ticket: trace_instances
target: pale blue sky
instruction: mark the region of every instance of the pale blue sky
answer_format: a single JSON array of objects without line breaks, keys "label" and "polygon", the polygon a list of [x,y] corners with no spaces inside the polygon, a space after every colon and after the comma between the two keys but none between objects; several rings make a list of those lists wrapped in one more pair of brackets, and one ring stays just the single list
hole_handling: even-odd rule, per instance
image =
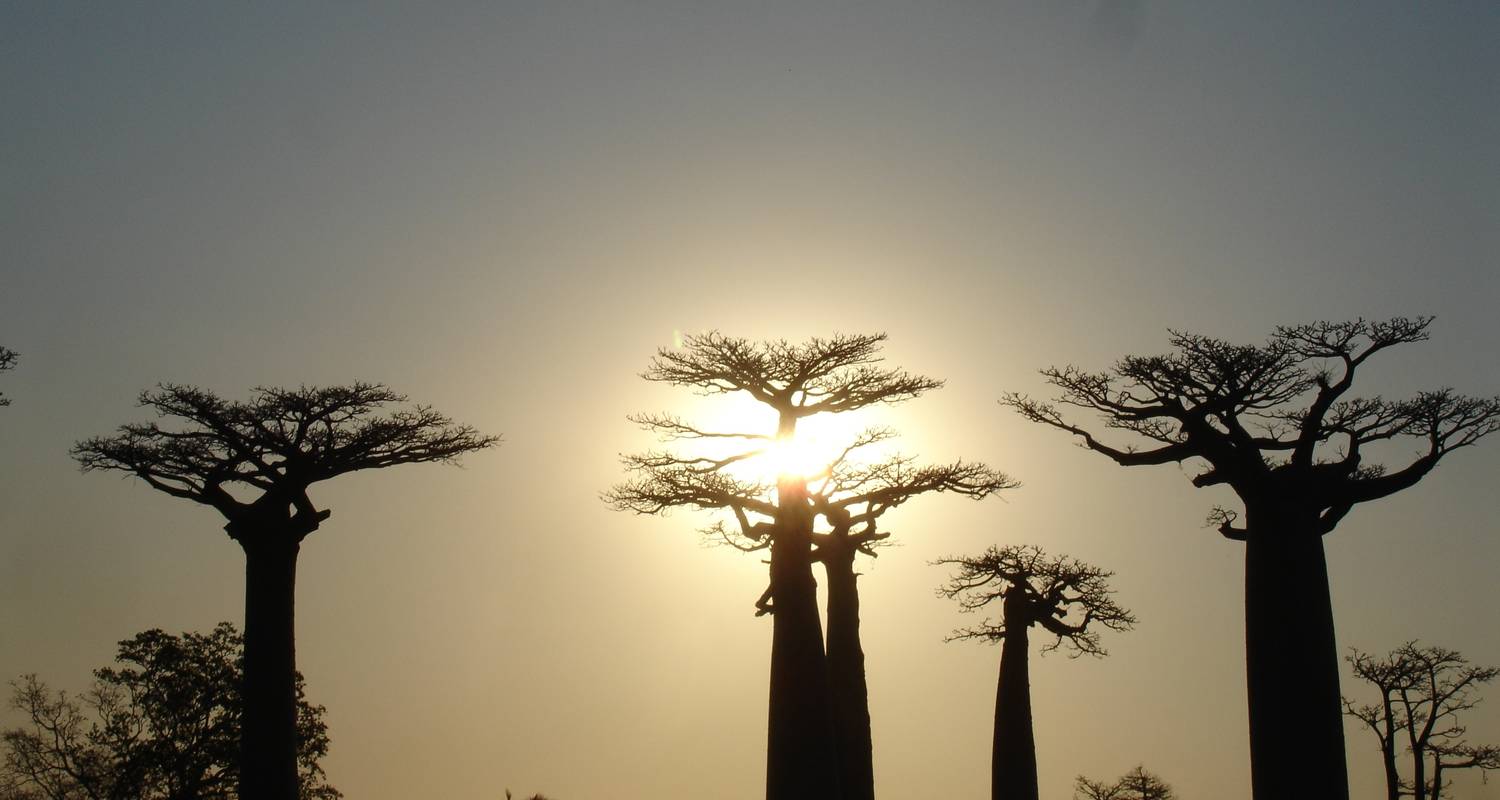
[{"label": "pale blue sky", "polygon": [[[65,453],[72,441],[139,417],[134,394],[160,380],[195,383],[237,396],[253,385],[380,380],[507,440],[459,470],[415,467],[344,479],[317,492],[335,516],[304,548],[299,597],[299,660],[332,725],[331,779],[352,798],[495,798],[504,786],[572,799],[761,795],[769,624],[748,613],[765,577],[757,560],[696,545],[693,515],[638,520],[606,511],[596,494],[620,477],[614,454],[646,445],[623,417],[683,400],[634,377],[677,329],[777,338],[887,330],[893,362],[950,382],[893,417],[925,456],[987,460],[1025,482],[1002,502],[923,501],[899,512],[904,543],[867,569],[866,626],[879,787],[884,797],[979,796],[985,787],[996,650],[940,642],[957,615],[931,592],[944,576],[926,560],[999,542],[1032,542],[1118,569],[1121,598],[1143,621],[1100,662],[1048,658],[1033,665],[1043,796],[1064,799],[1076,772],[1106,777],[1143,761],[1190,797],[1247,798],[1238,547],[1200,528],[1217,495],[1192,489],[1174,468],[1123,471],[1005,413],[994,401],[1004,390],[1042,391],[1035,369],[1066,361],[1101,368],[1122,354],[1161,350],[1169,326],[1255,342],[1279,323],[1435,313],[1434,340],[1371,365],[1367,391],[1398,395],[1445,384],[1476,395],[1499,392],[1500,8],[1488,3],[575,3],[397,5],[0,3],[0,343],[23,353],[19,369],[0,377],[14,404],[0,413],[0,677],[30,671],[75,688],[126,637],[146,627],[203,629],[240,615],[241,558],[213,515],[109,476],[79,475]],[[1500,543],[1491,505],[1500,441],[1455,456],[1413,492],[1351,515],[1329,542],[1340,644],[1383,650],[1415,636],[1500,664],[1492,617]],[[1362,797],[1381,786],[1368,735],[1350,728],[1351,776]],[[1500,697],[1470,727],[1500,742]],[[1472,780],[1467,797],[1500,797]]]}]

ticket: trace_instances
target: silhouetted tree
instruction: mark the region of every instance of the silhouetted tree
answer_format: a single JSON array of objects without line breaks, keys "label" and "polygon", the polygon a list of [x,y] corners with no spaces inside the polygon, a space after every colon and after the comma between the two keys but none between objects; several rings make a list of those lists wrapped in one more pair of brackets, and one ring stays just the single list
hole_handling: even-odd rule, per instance
[{"label": "silhouetted tree", "polygon": [[[1363,722],[1378,738],[1387,782],[1387,800],[1411,794],[1418,800],[1439,800],[1444,786],[1444,770],[1475,768],[1485,771],[1500,769],[1500,747],[1470,745],[1465,739],[1466,729],[1458,720],[1458,714],[1474,707],[1480,701],[1473,690],[1500,675],[1500,668],[1471,665],[1460,653],[1438,647],[1424,647],[1409,641],[1382,659],[1354,649],[1347,658],[1357,677],[1373,685],[1380,694],[1377,703],[1356,705],[1346,697],[1343,701],[1345,713]],[[1396,745],[1399,739],[1411,757],[1412,781],[1402,781],[1397,766]]]},{"label": "silhouetted tree", "polygon": [[[1302,796],[1343,800],[1348,794],[1340,705],[1338,660],[1322,539],[1357,504],[1379,499],[1416,484],[1446,455],[1500,429],[1500,398],[1467,398],[1448,389],[1423,392],[1405,401],[1347,397],[1357,369],[1372,356],[1394,346],[1427,340],[1430,317],[1281,326],[1264,346],[1242,346],[1199,335],[1172,332],[1170,355],[1125,357],[1108,372],[1092,373],[1070,366],[1041,372],[1062,393],[1056,402],[1099,412],[1107,426],[1141,436],[1150,447],[1116,446],[1065,420],[1057,405],[1010,393],[1002,401],[1030,420],[1073,433],[1088,448],[1128,467],[1200,460],[1207,466],[1191,480],[1196,487],[1229,485],[1242,501],[1244,525],[1237,510],[1216,508],[1209,519],[1227,539],[1246,542],[1246,642],[1252,776],[1256,800]],[[1426,450],[1404,467],[1393,471],[1365,460],[1369,447],[1403,436],[1423,440]]]},{"label": "silhouetted tree", "polygon": [[[885,335],[844,335],[797,344],[779,341],[757,343],[713,332],[685,337],[680,349],[661,348],[641,377],[713,395],[743,393],[776,413],[775,431],[708,431],[670,415],[639,415],[631,419],[666,440],[730,443],[731,453],[696,455],[657,451],[624,457],[624,465],[635,476],[603,495],[614,508],[654,515],[681,507],[730,512],[739,528],[734,535],[770,549],[770,588],[757,606],[774,610],[768,722],[767,793],[768,800],[840,797],[836,729],[813,573],[815,509],[806,476],[782,473],[774,483],[734,475],[731,468],[795,437],[798,421],[819,413],[839,413],[909,399],[942,385],[940,381],[881,366],[879,347]],[[723,536],[723,522],[709,529]]]},{"label": "silhouetted tree", "polygon": [[[209,634],[185,633],[177,637],[154,629],[120,642],[116,661],[124,667],[97,669],[92,689],[76,697],[51,690],[33,674],[12,683],[11,706],[25,717],[26,725],[0,733],[6,751],[0,769],[0,798],[64,800],[230,800],[237,797],[237,755],[240,729],[241,637],[230,623],[222,623]],[[342,795],[326,783],[318,762],[328,751],[329,741],[322,708],[306,701],[300,674],[295,679],[298,734],[297,766],[301,777],[301,800],[334,800]]]},{"label": "silhouetted tree", "polygon": [[140,404],[181,423],[170,428],[152,422],[123,425],[116,436],[92,438],[75,445],[73,454],[85,470],[117,470],[133,474],[161,492],[210,506],[226,518],[225,532],[243,549],[246,560],[244,678],[240,794],[246,800],[289,800],[297,797],[294,623],[295,568],[301,541],[332,514],[316,508],[306,492],[312,484],[350,472],[418,462],[450,462],[497,442],[424,406],[380,414],[385,405],[406,400],[383,385],[359,383],[344,387],[259,388],[249,402],[228,401],[192,386],[162,385],[141,395]]},{"label": "silhouetted tree", "polygon": [[[912,457],[897,455],[866,464],[859,457],[859,451],[890,440],[895,435],[887,428],[865,430],[815,476],[808,487],[808,497],[816,515],[822,515],[830,530],[813,532],[814,560],[823,564],[829,582],[826,588],[827,617],[826,656],[834,714],[842,794],[845,800],[870,800],[874,797],[873,748],[864,655],[860,633],[860,607],[855,559],[859,553],[875,557],[877,549],[891,534],[877,529],[878,520],[887,512],[922,494],[947,492],[977,500],[1018,484],[984,464],[959,462],[943,465],[918,465]],[[744,551],[755,551],[769,544],[764,539],[757,541],[719,525],[710,529]],[[761,614],[772,607],[762,606]]]},{"label": "silhouetted tree", "polygon": [[1112,784],[1093,781],[1081,775],[1076,778],[1074,800],[1175,800],[1176,796],[1172,788],[1159,777],[1138,765]]},{"label": "silhouetted tree", "polygon": [[[14,368],[20,355],[0,345],[0,372],[8,371]],[[5,406],[10,405],[10,399],[0,392],[0,406]]]},{"label": "silhouetted tree", "polygon": [[1051,557],[1036,546],[991,547],[979,556],[949,557],[933,563],[958,567],[950,581],[939,589],[939,595],[957,600],[963,612],[975,612],[998,600],[1002,608],[998,620],[956,630],[949,640],[974,639],[1002,643],[996,704],[992,759],[992,800],[1037,800],[1038,782],[1029,685],[1029,629],[1037,625],[1055,638],[1042,648],[1043,654],[1065,646],[1071,658],[1085,654],[1102,657],[1106,652],[1099,643],[1099,628],[1124,631],[1136,624],[1133,615],[1115,602],[1106,580],[1114,574],[1065,556]]}]

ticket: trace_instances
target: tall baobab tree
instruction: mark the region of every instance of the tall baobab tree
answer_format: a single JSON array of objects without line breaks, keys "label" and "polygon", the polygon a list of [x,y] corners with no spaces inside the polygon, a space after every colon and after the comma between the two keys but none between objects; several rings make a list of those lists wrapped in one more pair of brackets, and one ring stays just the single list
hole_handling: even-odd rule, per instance
[{"label": "tall baobab tree", "polygon": [[[0,345],[0,372],[8,371],[14,368],[18,360],[19,354]],[[0,406],[5,406],[10,405],[11,400],[0,393]]]},{"label": "tall baobab tree", "polygon": [[[1379,702],[1357,705],[1345,697],[1344,712],[1365,724],[1379,739],[1389,800],[1411,795],[1416,800],[1441,800],[1445,770],[1478,768],[1486,772],[1500,768],[1500,747],[1471,745],[1465,738],[1466,729],[1458,720],[1459,714],[1474,707],[1480,700],[1474,690],[1500,676],[1500,668],[1472,664],[1460,653],[1440,647],[1422,647],[1416,641],[1406,643],[1383,658],[1354,649],[1347,658],[1357,677],[1374,686],[1379,693]],[[1396,744],[1403,744],[1411,757],[1412,779],[1408,785],[1399,776]]]},{"label": "tall baobab tree", "polygon": [[816,555],[815,517],[827,511],[826,498],[815,497],[807,475],[787,470],[771,478],[737,475],[736,466],[793,445],[799,421],[818,414],[834,414],[910,399],[942,385],[942,381],[883,366],[879,351],[885,335],[843,335],[796,344],[784,341],[756,342],[712,332],[684,337],[681,348],[659,350],[641,377],[711,395],[745,394],[775,413],[774,431],[711,431],[666,414],[632,416],[632,420],[668,441],[729,444],[729,453],[712,455],[655,451],[623,458],[632,478],[605,493],[605,500],[618,509],[649,515],[685,507],[730,514],[732,522],[721,521],[708,530],[745,542],[743,549],[769,549],[770,586],[758,605],[762,614],[770,611],[773,624],[768,722],[767,793],[768,800],[840,797],[840,763],[836,746],[838,737],[813,572]]},{"label": "tall baobab tree", "polygon": [[224,531],[241,547],[246,559],[243,714],[238,795],[245,800],[295,800],[298,794],[294,628],[295,565],[302,541],[330,517],[331,510],[317,508],[307,494],[310,485],[351,472],[419,462],[455,462],[461,455],[488,447],[497,442],[424,406],[386,411],[383,407],[406,399],[381,384],[356,383],[345,387],[257,388],[249,401],[229,401],[194,387],[165,384],[141,394],[140,403],[174,424],[155,421],[123,425],[114,436],[86,439],[71,451],[85,471],[110,470],[130,473],[160,492],[215,508],[226,520]]},{"label": "tall baobab tree", "polygon": [[[1443,388],[1398,401],[1348,396],[1358,369],[1373,356],[1395,346],[1427,340],[1430,316],[1374,321],[1323,322],[1279,328],[1265,345],[1239,345],[1195,334],[1171,332],[1172,353],[1158,356],[1127,356],[1107,372],[1088,372],[1072,366],[1041,371],[1061,395],[1050,403],[1011,393],[1002,401],[1028,419],[1078,436],[1082,445],[1124,466],[1196,462],[1207,466],[1191,479],[1195,487],[1228,486],[1238,495],[1244,510],[1216,508],[1209,519],[1226,538],[1245,543],[1247,675],[1253,791],[1257,800],[1301,796],[1344,800],[1348,795],[1340,701],[1338,657],[1322,539],[1355,507],[1416,485],[1445,456],[1500,429],[1500,397],[1474,399]],[[1106,426],[1144,438],[1147,447],[1111,444],[1064,418],[1059,406],[1074,406],[1100,414]],[[1366,459],[1371,449],[1400,438],[1418,439],[1424,450],[1413,460],[1394,471]]]},{"label": "tall baobab tree", "polygon": [[[807,490],[815,515],[822,516],[829,530],[814,530],[814,561],[822,563],[826,576],[826,657],[834,716],[843,800],[873,800],[873,744],[864,656],[860,631],[860,605],[855,560],[860,553],[872,557],[891,534],[876,525],[885,513],[925,493],[950,493],[976,500],[1018,484],[1008,477],[981,463],[959,462],[940,465],[920,465],[911,456],[895,455],[867,462],[859,457],[860,451],[889,441],[895,435],[889,429],[877,428],[860,433],[834,460],[817,470]],[[718,526],[712,529],[743,551],[762,549],[767,542],[751,540]]]},{"label": "tall baobab tree", "polygon": [[1115,602],[1107,582],[1112,573],[1065,556],[1051,557],[1036,546],[989,547],[982,555],[944,558],[933,563],[957,567],[950,581],[939,589],[939,595],[956,600],[963,611],[974,612],[1000,601],[999,619],[956,630],[949,640],[975,639],[1002,644],[996,703],[992,758],[992,800],[1038,800],[1038,781],[1029,682],[1029,630],[1037,626],[1054,638],[1041,648],[1043,653],[1063,647],[1073,658],[1084,654],[1101,657],[1107,654],[1100,644],[1100,628],[1124,632],[1136,624],[1133,615]]}]

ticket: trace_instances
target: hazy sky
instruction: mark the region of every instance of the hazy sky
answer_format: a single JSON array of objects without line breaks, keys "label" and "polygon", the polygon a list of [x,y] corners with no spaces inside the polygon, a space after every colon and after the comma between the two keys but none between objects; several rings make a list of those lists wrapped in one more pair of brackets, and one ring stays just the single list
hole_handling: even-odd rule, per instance
[{"label": "hazy sky", "polygon": [[[1500,6],[1483,3],[1057,3],[889,3],[181,4],[0,3],[0,343],[23,354],[0,388],[15,404],[0,411],[0,677],[35,671],[54,684],[79,689],[122,639],[149,627],[202,630],[242,616],[242,558],[215,514],[114,475],[81,475],[66,453],[71,442],[142,417],[134,396],[158,381],[193,383],[241,398],[251,386],[379,380],[506,441],[457,469],[423,465],[344,477],[313,492],[334,517],[305,543],[299,571],[298,654],[313,699],[328,706],[330,780],[354,800],[498,798],[506,786],[568,800],[762,797],[770,620],[751,615],[766,576],[759,558],[699,544],[702,514],[640,519],[609,511],[597,495],[622,477],[616,455],[651,444],[624,416],[637,411],[699,412],[690,397],[636,377],[675,331],[717,330],[757,338],[888,331],[891,363],[948,380],[947,388],[890,411],[908,449],[935,460],[983,459],[1025,483],[997,500],[922,499],[890,515],[900,545],[864,567],[863,601],[878,788],[883,798],[978,797],[986,792],[997,648],[941,641],[962,618],[932,591],[946,576],[928,560],[997,543],[1033,543],[1116,569],[1119,598],[1142,620],[1136,632],[1106,637],[1109,659],[1039,658],[1032,669],[1042,796],[1063,800],[1076,773],[1111,778],[1142,762],[1191,798],[1248,799],[1240,547],[1203,528],[1204,513],[1227,495],[1193,489],[1177,467],[1122,469],[997,406],[1003,391],[1044,392],[1036,368],[1164,350],[1169,327],[1258,342],[1278,323],[1435,313],[1433,339],[1370,363],[1363,390],[1397,396],[1448,384],[1471,394],[1500,393],[1500,151]],[[1415,637],[1500,665],[1496,440],[1454,455],[1416,489],[1352,513],[1327,541],[1340,645],[1383,651]],[[1384,791],[1372,736],[1348,727],[1354,796]],[[1468,719],[1475,739],[1500,743],[1500,686]],[[1462,797],[1500,798],[1500,786],[1461,776]]]}]

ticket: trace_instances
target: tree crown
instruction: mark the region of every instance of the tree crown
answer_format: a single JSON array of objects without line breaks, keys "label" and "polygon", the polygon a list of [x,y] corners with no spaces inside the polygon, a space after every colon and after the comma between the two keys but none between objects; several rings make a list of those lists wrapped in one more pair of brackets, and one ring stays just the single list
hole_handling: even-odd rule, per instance
[{"label": "tree crown", "polygon": [[[715,394],[743,392],[775,410],[781,418],[777,431],[710,431],[670,414],[633,415],[630,419],[665,442],[714,443],[737,442],[743,445],[726,454],[708,455],[657,450],[621,457],[632,478],[606,492],[602,499],[616,509],[656,515],[681,507],[730,512],[734,525],[721,520],[703,530],[713,538],[750,551],[770,546],[775,527],[756,518],[775,519],[782,507],[772,482],[734,475],[734,465],[762,455],[780,439],[791,435],[797,419],[819,413],[842,413],[874,404],[900,402],[941,386],[941,381],[879,366],[879,345],[886,335],[846,335],[795,345],[782,341],[758,343],[713,332],[685,337],[681,350],[660,349],[642,377]],[[865,553],[890,534],[875,529],[875,520],[886,511],[926,492],[949,492],[976,499],[1018,484],[995,469],[972,462],[922,466],[909,456],[893,455],[872,463],[862,458],[869,449],[894,439],[894,431],[874,427],[859,434],[814,475],[801,482],[798,494],[815,514],[823,514],[833,529],[828,535],[848,536]],[[851,535],[850,527],[865,526]]]},{"label": "tree crown", "polygon": [[1004,609],[999,619],[955,630],[948,640],[977,639],[993,642],[1003,640],[1013,631],[1038,625],[1056,637],[1042,648],[1045,653],[1066,645],[1069,656],[1108,654],[1100,644],[1099,628],[1122,631],[1132,628],[1137,621],[1130,611],[1117,604],[1107,580],[1115,574],[1067,556],[1051,556],[1035,545],[992,546],[978,556],[948,557],[935,561],[933,565],[950,565],[957,568],[949,581],[938,589],[939,596],[956,600],[963,612],[975,612],[1000,599]]},{"label": "tree crown", "polygon": [[132,473],[160,492],[213,506],[233,519],[254,505],[236,498],[235,489],[261,493],[258,499],[285,509],[291,503],[302,513],[313,515],[304,492],[311,484],[349,472],[419,462],[453,462],[466,453],[492,446],[499,438],[483,435],[422,405],[380,413],[386,405],[406,400],[382,384],[357,383],[337,387],[257,388],[249,401],[229,401],[201,388],[165,383],[140,395],[139,404],[178,424],[167,426],[157,421],[122,425],[115,436],[89,438],[73,446],[72,453],[85,470],[114,470]]},{"label": "tree crown", "polygon": [[[1160,464],[1201,459],[1208,467],[1193,479],[1195,486],[1230,485],[1246,503],[1269,496],[1285,498],[1316,513],[1321,533],[1328,533],[1355,504],[1384,497],[1417,483],[1444,455],[1500,430],[1500,397],[1470,398],[1446,388],[1421,392],[1406,400],[1349,397],[1356,370],[1373,356],[1394,346],[1427,340],[1432,317],[1396,318],[1384,321],[1319,322],[1278,328],[1265,345],[1247,346],[1195,334],[1171,331],[1172,353],[1156,356],[1127,356],[1107,372],[1088,372],[1073,366],[1041,370],[1048,383],[1060,390],[1054,402],[1040,401],[1019,393],[1006,394],[1001,401],[1028,419],[1078,435],[1082,445],[1126,466]],[[1147,446],[1113,446],[1064,418],[1063,405],[1095,411],[1109,428],[1127,431],[1147,441]],[[1396,471],[1366,460],[1369,446],[1401,437],[1424,439],[1427,448],[1414,460]],[[1238,514],[1217,508],[1211,519],[1225,536],[1242,540],[1246,531],[1233,526]]]},{"label": "tree crown", "polygon": [[[19,354],[7,348],[0,346],[0,372],[8,371],[14,368],[19,358]],[[10,399],[0,392],[0,406],[5,406],[10,405]]]}]

